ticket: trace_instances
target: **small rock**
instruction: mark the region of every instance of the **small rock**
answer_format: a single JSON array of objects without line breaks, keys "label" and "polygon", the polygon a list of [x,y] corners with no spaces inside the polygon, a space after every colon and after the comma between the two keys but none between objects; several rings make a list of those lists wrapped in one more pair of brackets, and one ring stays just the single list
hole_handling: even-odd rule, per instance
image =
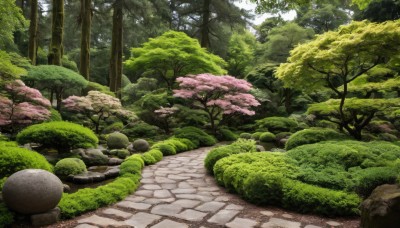
[{"label": "small rock", "polygon": [[270,211],[261,211],[260,213],[264,215],[269,216],[269,217],[274,216],[274,213]]},{"label": "small rock", "polygon": [[185,223],[180,223],[170,220],[167,219],[151,227],[152,228],[188,228],[188,225],[184,224]]},{"label": "small rock", "polygon": [[342,224],[338,222],[334,221],[327,221],[326,223],[328,228],[337,228],[342,227]]},{"label": "small rock", "polygon": [[45,226],[57,223],[59,221],[60,217],[60,210],[59,208],[55,208],[51,210],[44,213],[39,214],[31,215],[31,222],[33,226],[37,227],[41,226]]},{"label": "small rock", "polygon": [[255,221],[250,219],[240,218],[236,218],[231,222],[226,224],[226,227],[231,228],[242,228],[246,227],[247,228],[252,228],[254,227],[259,223]]},{"label": "small rock", "polygon": [[293,219],[295,217],[289,214],[285,213],[281,215],[283,216],[282,217],[290,219]]}]

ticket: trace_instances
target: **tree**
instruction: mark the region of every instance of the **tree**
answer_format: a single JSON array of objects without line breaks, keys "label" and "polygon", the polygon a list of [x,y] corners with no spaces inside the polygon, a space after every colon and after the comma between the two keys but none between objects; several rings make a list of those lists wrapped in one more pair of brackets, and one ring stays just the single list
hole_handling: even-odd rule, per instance
[{"label": "tree", "polygon": [[48,61],[49,64],[61,66],[61,61],[63,54],[63,44],[64,22],[64,0],[53,0],[52,9],[52,18],[51,43],[49,48]]},{"label": "tree", "polygon": [[268,40],[268,36],[270,32],[273,28],[281,26],[285,24],[286,23],[282,17],[278,16],[279,17],[273,17],[265,19],[260,25],[255,27],[255,28],[257,32],[257,40],[262,43],[264,43]]},{"label": "tree", "polygon": [[119,99],[102,93],[97,91],[90,91],[86,97],[71,96],[61,102],[68,111],[75,112],[83,114],[93,123],[97,135],[100,131],[100,125],[105,122],[108,118],[113,117],[117,117],[122,120],[126,121],[135,118],[135,115],[131,112],[127,110],[123,109]]},{"label": "tree", "polygon": [[110,79],[109,84],[111,92],[117,92],[119,95],[120,93],[122,73],[122,44],[123,40],[122,36],[123,30],[123,0],[115,0],[113,7],[113,15],[112,38],[111,44],[110,63]]},{"label": "tree", "polygon": [[242,34],[234,33],[231,37],[228,48],[228,60],[227,58],[228,66],[228,73],[236,77],[242,78],[245,76],[254,60],[254,54],[256,47],[257,42],[254,36],[250,32],[246,31],[242,31]]},{"label": "tree", "polygon": [[81,25],[81,39],[80,58],[80,62],[79,71],[81,75],[83,75],[86,80],[89,80],[90,76],[90,51],[91,31],[92,17],[91,0],[81,0],[81,9],[80,13]]},{"label": "tree", "polygon": [[89,83],[82,76],[75,72],[71,70],[67,69],[63,67],[51,65],[41,65],[39,66],[34,66],[28,70],[28,75],[22,77],[24,81],[28,83],[34,87],[38,88],[42,90],[48,89],[50,93],[50,100],[52,104],[54,95],[57,102],[57,110],[60,110],[62,98],[70,91],[76,91],[76,93],[79,93],[81,89],[85,88]]},{"label": "tree", "polygon": [[306,41],[310,39],[314,36],[314,32],[310,29],[304,28],[295,23],[288,23],[278,27],[273,28],[269,33],[268,37],[268,41],[262,45],[258,53],[263,53],[262,61],[276,62],[278,63],[285,62],[289,56],[292,49],[297,45]]},{"label": "tree", "polygon": [[30,17],[29,36],[28,55],[32,65],[36,65],[37,48],[38,48],[37,44],[38,22],[38,0],[31,0],[30,9]]},{"label": "tree", "polygon": [[34,123],[40,122],[48,119],[51,114],[49,110],[51,106],[49,101],[45,98],[42,95],[38,90],[31,88],[27,86],[20,80],[15,80],[15,81],[5,86],[5,96],[0,95],[0,127],[4,129],[1,130],[8,129],[12,134],[19,127],[28,125]]},{"label": "tree", "polygon": [[[287,87],[300,88],[308,91],[327,87],[334,91],[339,101],[334,104],[338,114],[338,120],[333,122],[338,124],[340,128],[344,129],[352,136],[357,139],[361,139],[361,133],[364,127],[367,126],[375,115],[377,111],[372,110],[368,113],[361,112],[361,107],[359,111],[354,110],[347,112],[352,103],[347,100],[350,95],[349,84],[375,67],[380,64],[385,64],[399,53],[400,49],[400,21],[393,21],[380,24],[364,21],[360,22],[354,22],[346,26],[339,27],[339,30],[325,33],[319,36],[314,40],[308,43],[297,46],[291,53],[287,63],[281,64],[277,71],[277,77],[281,79]],[[387,99],[389,104],[391,99]],[[366,97],[372,99],[375,97]]]},{"label": "tree", "polygon": [[165,83],[168,89],[172,89],[176,78],[183,75],[209,72],[217,74],[223,74],[227,72],[222,68],[226,65],[224,60],[221,58],[208,52],[200,46],[197,40],[189,37],[184,32],[169,31],[158,37],[150,40],[142,45],[140,48],[131,48],[131,58],[125,62],[126,68],[131,72],[144,72],[141,74],[155,75]]},{"label": "tree", "polygon": [[249,93],[252,87],[251,84],[244,80],[235,78],[231,76],[215,76],[211,74],[199,74],[197,75],[191,75],[187,77],[181,77],[177,78],[179,85],[179,89],[174,91],[174,96],[192,100],[194,107],[197,107],[207,112],[212,130],[216,135],[217,129],[216,121],[223,115],[230,115],[234,114],[247,115],[253,115],[256,113],[250,110],[251,107],[255,107],[261,104]]},{"label": "tree", "polygon": [[390,20],[395,20],[400,19],[400,0],[374,0],[364,9],[356,14],[354,18],[357,20],[364,20],[366,19],[373,22],[382,22]]},{"label": "tree", "polygon": [[20,8],[15,5],[15,0],[2,0],[0,3],[0,13],[1,17],[0,22],[0,49],[4,49],[9,48],[13,42],[14,32],[22,29],[26,26],[27,22],[24,17]]},{"label": "tree", "polygon": [[26,70],[17,66],[12,63],[11,59],[12,59],[10,55],[6,52],[0,50],[0,87],[1,89],[4,85],[13,81],[21,76],[21,75],[26,74]]}]

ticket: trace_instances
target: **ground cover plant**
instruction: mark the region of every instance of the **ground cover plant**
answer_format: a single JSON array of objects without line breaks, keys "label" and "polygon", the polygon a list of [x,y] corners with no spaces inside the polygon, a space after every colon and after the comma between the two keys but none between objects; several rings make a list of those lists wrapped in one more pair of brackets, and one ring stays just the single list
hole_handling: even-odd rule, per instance
[{"label": "ground cover plant", "polygon": [[259,204],[276,205],[307,213],[311,212],[331,216],[355,215],[359,214],[358,206],[362,198],[369,196],[373,189],[379,185],[396,183],[400,169],[400,147],[388,142],[331,141],[327,141],[311,144],[302,145],[283,153],[278,152],[272,153],[255,153],[251,150],[237,150],[234,145],[241,145],[244,141],[238,141],[231,145],[218,147],[210,151],[205,160],[205,166],[209,172],[214,174],[218,183],[224,186],[229,190],[237,193],[251,202]]}]

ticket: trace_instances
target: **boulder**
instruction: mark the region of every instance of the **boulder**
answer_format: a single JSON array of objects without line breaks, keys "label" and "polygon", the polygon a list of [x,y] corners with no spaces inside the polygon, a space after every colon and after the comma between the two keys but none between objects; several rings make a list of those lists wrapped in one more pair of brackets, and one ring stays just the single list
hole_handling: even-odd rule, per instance
[{"label": "boulder", "polygon": [[123,159],[115,158],[110,158],[108,162],[108,165],[113,166],[122,164],[123,160],[124,161]]},{"label": "boulder", "polygon": [[108,164],[108,160],[109,160],[108,156],[104,155],[100,149],[87,149],[82,151],[78,154],[82,157],[82,159],[87,166],[98,165],[104,165]]},{"label": "boulder", "polygon": [[400,186],[396,185],[381,185],[376,188],[366,200],[362,202],[361,207],[361,228],[398,228],[400,223]]},{"label": "boulder", "polygon": [[106,176],[102,173],[89,171],[84,173],[72,176],[72,174],[69,178],[73,183],[80,184],[85,184],[99,182],[105,180]]},{"label": "boulder", "polygon": [[56,176],[48,171],[36,169],[25,169],[27,170],[22,170],[11,175],[5,182],[2,192],[4,201],[8,207],[12,210],[22,214],[37,214],[49,211],[56,207],[60,200],[63,192],[63,185],[60,179]]},{"label": "boulder", "polygon": [[258,153],[259,152],[265,151],[265,148],[264,147],[260,145],[256,145],[256,149]]}]

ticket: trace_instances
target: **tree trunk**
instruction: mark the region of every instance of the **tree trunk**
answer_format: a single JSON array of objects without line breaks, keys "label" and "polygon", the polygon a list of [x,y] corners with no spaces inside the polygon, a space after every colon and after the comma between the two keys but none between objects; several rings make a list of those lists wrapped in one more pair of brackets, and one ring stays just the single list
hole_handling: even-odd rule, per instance
[{"label": "tree trunk", "polygon": [[201,47],[205,48],[209,48],[210,47],[209,28],[210,10],[210,8],[211,0],[204,0],[203,7],[202,20],[201,29],[200,27],[201,33]]},{"label": "tree trunk", "polygon": [[111,47],[110,68],[110,90],[117,93],[118,97],[120,97],[120,93],[122,73],[122,42],[123,8],[122,10],[123,4],[123,0],[116,0],[113,7],[114,8],[113,15],[112,41]]},{"label": "tree trunk", "polygon": [[52,34],[50,48],[49,47],[48,63],[52,65],[61,65],[61,61],[63,54],[63,46],[64,14],[64,0],[53,0],[52,19]]},{"label": "tree trunk", "polygon": [[31,0],[30,13],[30,18],[29,37],[28,56],[31,61],[31,65],[36,65],[37,47],[37,40],[38,20],[38,0]]},{"label": "tree trunk", "polygon": [[89,80],[90,76],[90,45],[92,16],[91,3],[92,0],[81,0],[81,13],[80,11],[82,23],[81,24],[81,40],[80,61],[80,74],[83,75],[86,80]]}]

